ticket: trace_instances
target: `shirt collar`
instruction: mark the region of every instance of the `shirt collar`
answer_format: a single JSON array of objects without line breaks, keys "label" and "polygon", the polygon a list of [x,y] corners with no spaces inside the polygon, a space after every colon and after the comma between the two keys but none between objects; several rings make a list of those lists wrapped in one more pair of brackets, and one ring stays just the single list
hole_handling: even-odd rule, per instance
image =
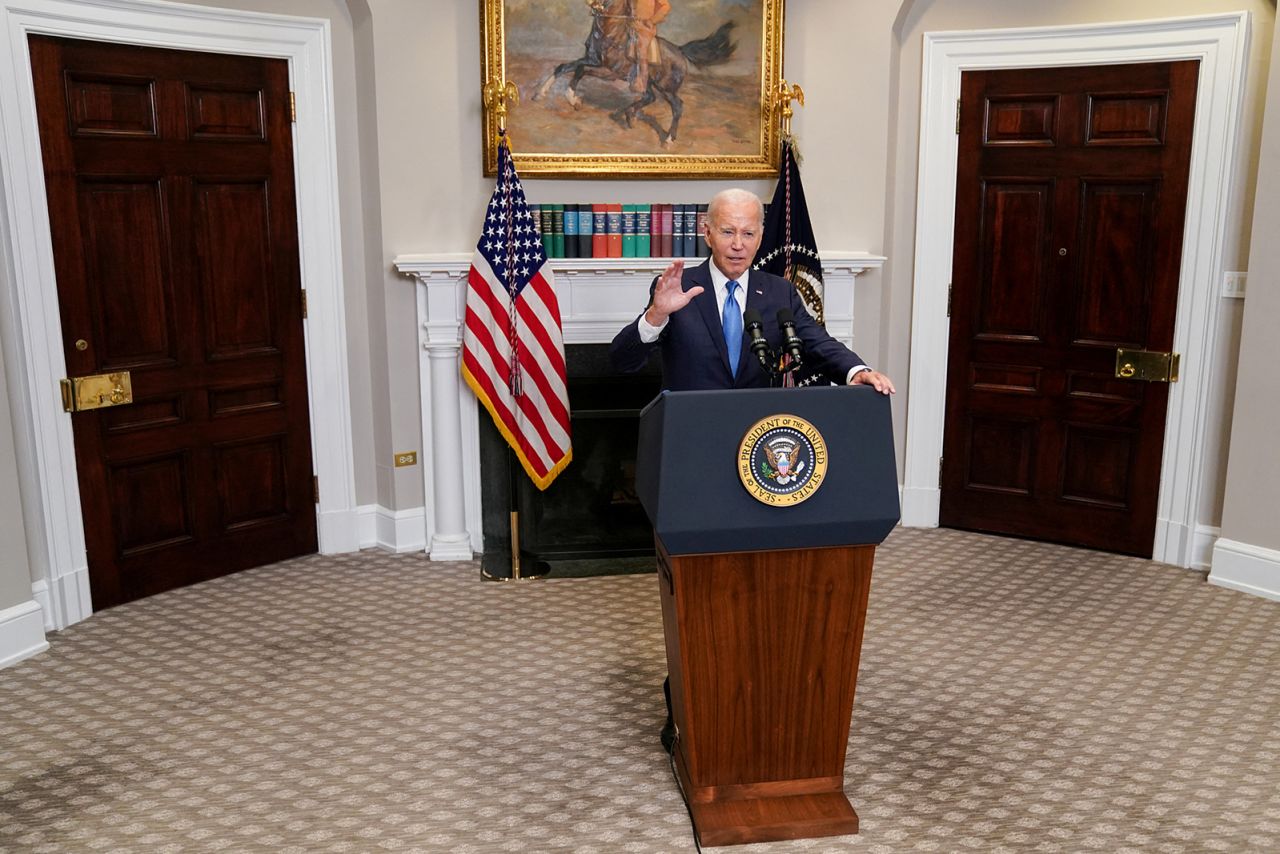
[{"label": "shirt collar", "polygon": [[[708,267],[714,289],[719,298],[718,302],[723,303],[724,296],[727,292],[727,286],[728,278],[716,265],[713,261],[708,261]],[[737,280],[740,287],[740,294],[744,297],[746,293],[747,285],[747,280],[750,274],[750,270],[748,270]]]}]

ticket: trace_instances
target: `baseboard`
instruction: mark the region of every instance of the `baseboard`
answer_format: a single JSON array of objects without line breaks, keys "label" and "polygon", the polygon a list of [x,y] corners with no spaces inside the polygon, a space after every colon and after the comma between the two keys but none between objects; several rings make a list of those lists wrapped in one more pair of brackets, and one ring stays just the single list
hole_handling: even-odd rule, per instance
[{"label": "baseboard", "polygon": [[317,529],[319,551],[323,554],[338,554],[352,552],[361,548],[361,525],[362,519],[360,510],[345,510],[317,513]]},{"label": "baseboard", "polygon": [[358,510],[359,549],[375,547],[398,553],[426,550],[426,528],[425,507],[420,507],[397,511],[393,511],[378,505],[363,505]]},{"label": "baseboard", "polygon": [[49,646],[45,636],[43,610],[39,602],[34,599],[0,611],[0,670],[45,651]]},{"label": "baseboard", "polygon": [[901,524],[905,527],[938,527],[940,498],[940,489],[936,488],[903,487],[901,495]]},{"label": "baseboard", "polygon": [[1191,569],[1202,571],[1209,570],[1212,566],[1214,547],[1221,534],[1220,528],[1215,526],[1196,525],[1192,539],[1190,559],[1189,564]]},{"label": "baseboard", "polygon": [[52,580],[43,580],[32,583],[32,595],[42,612],[42,625],[46,632],[58,631],[88,618],[93,613],[87,566]]},{"label": "baseboard", "polygon": [[1269,599],[1280,601],[1280,551],[1222,538],[1218,538],[1213,550],[1212,563],[1208,581],[1214,585],[1247,593]]}]

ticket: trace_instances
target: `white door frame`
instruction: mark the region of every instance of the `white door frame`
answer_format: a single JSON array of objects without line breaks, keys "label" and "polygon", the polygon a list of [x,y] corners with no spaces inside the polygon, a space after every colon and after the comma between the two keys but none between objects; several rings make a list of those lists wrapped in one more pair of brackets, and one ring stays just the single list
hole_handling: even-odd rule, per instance
[{"label": "white door frame", "polygon": [[287,59],[298,108],[294,146],[301,280],[309,295],[305,336],[314,467],[323,487],[317,509],[319,545],[323,553],[349,552],[358,548],[344,311],[329,21],[142,0],[0,0],[0,43],[9,59],[0,61],[0,321],[9,393],[13,403],[22,505],[37,597],[44,609],[46,628],[57,630],[91,614],[86,554],[70,417],[61,410],[57,383],[66,373],[27,36],[31,33],[159,47]]},{"label": "white door frame", "polygon": [[1157,21],[1085,26],[925,33],[907,432],[902,524],[929,528],[938,524],[939,466],[943,443],[949,323],[945,311],[951,272],[958,140],[954,124],[963,70],[1148,62],[1197,59],[1200,64],[1173,348],[1183,355],[1181,379],[1170,388],[1153,559],[1189,567],[1206,469],[1216,456],[1205,435],[1217,342],[1223,248],[1247,65],[1249,14],[1237,13]]}]

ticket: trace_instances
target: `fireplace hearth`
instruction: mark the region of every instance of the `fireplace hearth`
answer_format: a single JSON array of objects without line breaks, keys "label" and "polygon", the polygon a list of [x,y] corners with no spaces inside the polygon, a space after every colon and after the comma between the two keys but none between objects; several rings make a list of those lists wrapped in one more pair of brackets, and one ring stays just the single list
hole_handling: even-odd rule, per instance
[{"label": "fireplace hearth", "polygon": [[490,419],[482,416],[480,426],[481,496],[484,546],[482,564],[486,575],[503,579],[511,576],[511,495],[514,487],[522,575],[569,573],[582,574],[587,561],[606,567],[610,560],[654,555],[652,529],[634,491],[635,463],[640,411],[660,390],[660,374],[656,364],[646,373],[624,376],[614,373],[608,361],[608,345],[592,344],[565,347],[574,460],[545,491],[539,491],[523,472]]}]

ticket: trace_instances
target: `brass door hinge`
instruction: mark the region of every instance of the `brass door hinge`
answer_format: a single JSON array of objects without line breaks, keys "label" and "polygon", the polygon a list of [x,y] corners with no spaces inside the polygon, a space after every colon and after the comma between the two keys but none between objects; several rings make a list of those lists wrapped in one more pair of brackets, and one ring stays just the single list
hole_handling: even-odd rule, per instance
[{"label": "brass door hinge", "polygon": [[958,136],[960,134],[961,120],[961,109],[962,103],[961,99],[957,99],[956,106],[955,132]]},{"label": "brass door hinge", "polygon": [[952,283],[948,283],[947,294],[946,316],[950,318],[952,311]]},{"label": "brass door hinge", "polygon": [[1119,347],[1116,351],[1115,376],[1119,378],[1155,382],[1176,382],[1179,377],[1180,354],[1167,352],[1136,350],[1128,350]]},{"label": "brass door hinge", "polygon": [[290,121],[296,123],[297,119],[296,100],[296,92],[290,91],[289,96]]},{"label": "brass door hinge", "polygon": [[938,484],[940,488],[942,484],[943,478],[944,457],[939,457]]},{"label": "brass door hinge", "polygon": [[307,291],[304,287],[301,291],[301,315],[303,319],[307,319],[308,315]]},{"label": "brass door hinge", "polygon": [[318,476],[313,476],[313,480],[314,502],[319,504],[320,498],[319,481]]}]

